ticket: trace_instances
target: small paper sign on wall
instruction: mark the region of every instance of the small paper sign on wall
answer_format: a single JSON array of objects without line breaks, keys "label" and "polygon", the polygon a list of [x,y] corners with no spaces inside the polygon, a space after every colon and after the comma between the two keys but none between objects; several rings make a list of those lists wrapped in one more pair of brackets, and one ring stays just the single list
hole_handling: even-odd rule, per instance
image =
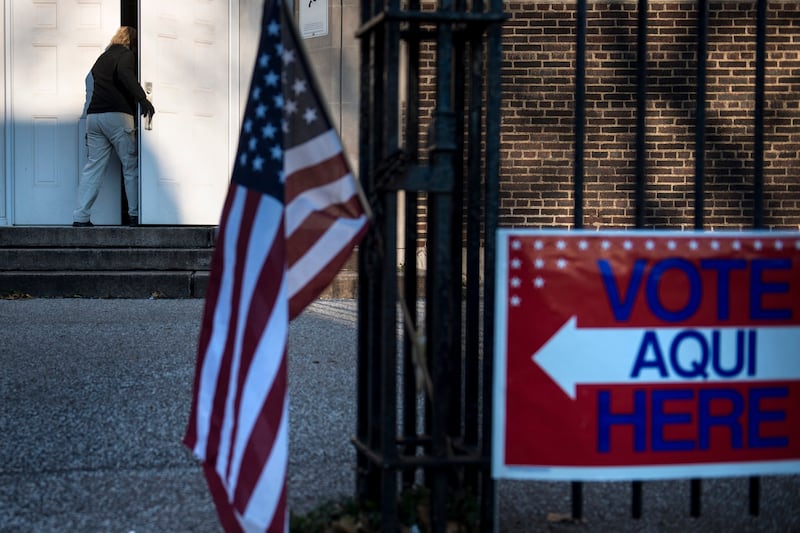
[{"label": "small paper sign on wall", "polygon": [[308,38],[324,36],[328,34],[328,0],[299,0],[299,18],[301,35],[304,39]]}]

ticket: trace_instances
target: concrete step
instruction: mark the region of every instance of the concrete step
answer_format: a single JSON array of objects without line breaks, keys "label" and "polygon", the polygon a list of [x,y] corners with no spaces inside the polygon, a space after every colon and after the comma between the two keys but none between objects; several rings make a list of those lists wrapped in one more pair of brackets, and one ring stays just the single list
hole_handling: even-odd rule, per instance
[{"label": "concrete step", "polygon": [[75,297],[92,298],[205,298],[209,272],[195,271],[60,271],[40,272],[0,271],[0,296],[8,298],[20,297],[67,298]]},{"label": "concrete step", "polygon": [[215,241],[216,227],[142,227],[98,226],[91,228],[56,227],[0,227],[0,248],[33,248],[88,247],[100,248],[105,247],[192,248],[213,248]]},{"label": "concrete step", "polygon": [[[142,227],[98,226],[90,228],[56,227],[0,227],[0,297],[21,297],[148,298],[205,298],[216,235],[216,227]],[[353,253],[332,284],[322,293],[321,298],[355,298],[357,294],[357,256]]]},{"label": "concrete step", "polygon": [[213,248],[114,248],[110,247],[94,248],[65,248],[0,248],[0,271],[65,271],[164,270],[209,270]]}]

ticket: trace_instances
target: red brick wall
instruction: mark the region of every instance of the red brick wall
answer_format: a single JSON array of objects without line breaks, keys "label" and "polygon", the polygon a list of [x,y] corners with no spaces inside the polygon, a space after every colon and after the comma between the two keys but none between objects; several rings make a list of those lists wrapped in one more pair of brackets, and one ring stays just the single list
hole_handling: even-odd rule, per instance
[{"label": "red brick wall", "polygon": [[[575,20],[575,1],[509,1],[504,6],[510,17],[504,27],[503,101],[501,151],[501,225],[521,227],[571,226],[573,208]],[[584,228],[616,228],[634,225],[637,1],[629,0],[590,1],[587,26],[585,179]],[[695,168],[696,0],[650,0],[648,30],[647,182],[645,224],[652,228],[693,228]],[[711,2],[708,44],[706,159],[705,178],[706,228],[746,228],[752,225],[753,153],[756,1]],[[764,221],[771,228],[800,229],[800,3],[770,1],[768,20],[765,118]]]}]

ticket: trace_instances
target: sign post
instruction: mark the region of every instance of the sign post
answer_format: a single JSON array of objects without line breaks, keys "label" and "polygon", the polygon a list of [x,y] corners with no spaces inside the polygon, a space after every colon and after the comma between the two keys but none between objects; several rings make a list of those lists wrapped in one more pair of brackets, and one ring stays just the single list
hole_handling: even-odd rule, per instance
[{"label": "sign post", "polygon": [[498,478],[557,480],[615,480],[762,475],[800,472],[800,234],[785,232],[707,233],[691,232],[615,232],[500,230],[498,237],[493,475]]}]

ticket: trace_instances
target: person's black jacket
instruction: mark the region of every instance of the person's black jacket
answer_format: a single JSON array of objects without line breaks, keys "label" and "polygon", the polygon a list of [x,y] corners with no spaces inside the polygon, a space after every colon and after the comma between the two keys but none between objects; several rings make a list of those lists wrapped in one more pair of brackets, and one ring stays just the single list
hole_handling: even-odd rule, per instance
[{"label": "person's black jacket", "polygon": [[122,45],[112,45],[99,57],[92,68],[93,86],[92,98],[87,110],[87,114],[92,114],[108,112],[121,112],[136,116],[136,102],[142,104],[143,113],[147,113],[152,107],[147,100],[146,94],[138,82],[136,72],[136,56],[130,49]]}]

